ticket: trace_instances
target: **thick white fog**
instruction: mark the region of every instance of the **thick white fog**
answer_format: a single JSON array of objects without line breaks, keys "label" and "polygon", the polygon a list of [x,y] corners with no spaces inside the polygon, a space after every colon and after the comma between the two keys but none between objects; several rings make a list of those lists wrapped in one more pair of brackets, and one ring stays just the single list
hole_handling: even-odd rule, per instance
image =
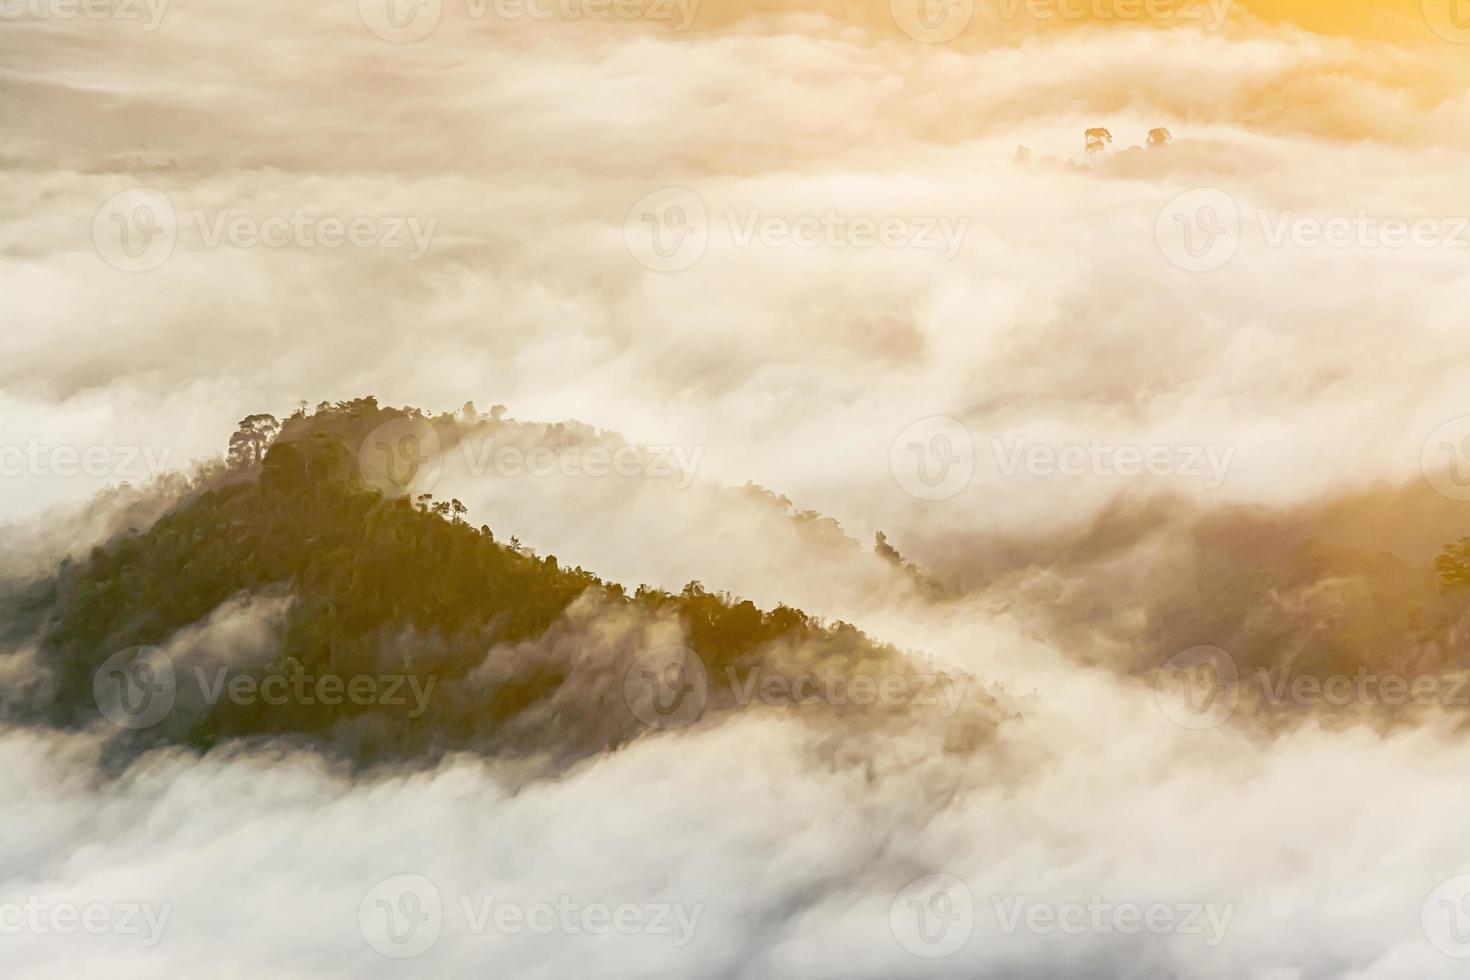
[{"label": "thick white fog", "polygon": [[[438,23],[384,19],[384,2],[124,2],[137,16],[62,16],[63,0],[25,0],[0,19],[0,572],[18,582],[157,516],[196,465],[222,454],[239,418],[372,394],[384,405],[583,423],[641,448],[629,473],[588,473],[586,455],[516,428],[450,448],[419,490],[468,504],[470,522],[626,586],[704,587],[849,623],[995,695],[998,728],[958,747],[944,711],[912,704],[907,724],[870,730],[798,705],[755,705],[582,759],[563,772],[465,755],[424,767],[349,772],[295,745],[157,750],[120,773],[103,762],[108,731],[0,727],[0,963],[11,977],[389,978],[394,977],[921,977],[1427,980],[1463,976],[1470,921],[1463,706],[1438,706],[1397,727],[1307,724],[1271,733],[1233,722],[1198,728],[1149,672],[1156,648],[1225,643],[1225,636],[1146,630],[1147,608],[1206,579],[1212,539],[1334,530],[1423,565],[1462,529],[1470,435],[1464,298],[1470,286],[1470,61],[1434,0],[1341,33],[1313,33],[1315,7],[1199,3],[1200,25],[1033,18],[981,1],[960,37],[932,44],[904,33],[905,5],[640,0],[637,16],[522,15],[460,0],[393,9],[440,12]],[[267,659],[285,594],[240,598],[169,640],[180,662]],[[29,637],[10,637],[0,667],[0,706],[36,679]],[[1328,575],[1270,593],[1271,616],[1353,592]],[[1106,126],[1112,143],[1087,154],[1083,131]],[[594,616],[569,637],[611,635]]]}]

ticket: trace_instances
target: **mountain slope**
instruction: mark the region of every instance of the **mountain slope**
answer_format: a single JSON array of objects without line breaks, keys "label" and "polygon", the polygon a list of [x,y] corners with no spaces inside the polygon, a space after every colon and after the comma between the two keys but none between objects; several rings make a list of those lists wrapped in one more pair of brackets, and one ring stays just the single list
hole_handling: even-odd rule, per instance
[{"label": "mountain slope", "polygon": [[[229,738],[303,738],[363,763],[460,750],[562,757],[603,750],[665,725],[640,718],[627,686],[638,683],[640,658],[660,657],[653,674],[670,669],[669,655],[706,677],[704,715],[751,703],[753,677],[789,693],[798,679],[828,675],[827,692],[859,675],[913,693],[925,684],[963,691],[956,678],[940,677],[846,624],[826,625],[789,606],[766,610],[690,583],[679,595],[641,587],[635,592],[498,540],[488,527],[466,524],[461,509],[384,495],[362,478],[354,450],[367,430],[407,415],[365,399],[294,416],[268,448],[237,454],[233,467],[211,475],[148,530],[119,537],[12,602],[11,616],[38,632],[39,678],[12,714],[22,720],[67,726],[93,725],[99,716],[98,671],[133,670],[141,647],[161,648],[180,690],[165,720],[118,733],[118,750],[128,755],[165,742],[208,749]],[[322,678],[358,679],[420,695],[418,708],[384,702],[323,704],[320,696],[289,695],[282,704],[265,703],[261,690],[317,691]],[[905,702],[828,696],[812,712],[902,723]],[[967,697],[958,744],[970,744],[994,722],[988,696]]]}]

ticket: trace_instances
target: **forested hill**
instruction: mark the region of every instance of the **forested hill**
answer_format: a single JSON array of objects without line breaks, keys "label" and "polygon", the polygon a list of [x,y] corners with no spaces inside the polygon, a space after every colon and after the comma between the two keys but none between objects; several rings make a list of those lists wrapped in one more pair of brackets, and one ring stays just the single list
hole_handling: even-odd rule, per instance
[{"label": "forested hill", "polygon": [[[310,740],[362,763],[462,750],[556,756],[602,750],[651,730],[627,704],[626,678],[653,645],[688,646],[708,677],[707,715],[736,708],[735,688],[753,673],[789,678],[817,670],[915,677],[920,665],[844,623],[828,625],[785,605],[767,611],[691,583],[679,595],[641,587],[634,592],[500,541],[489,527],[468,524],[462,507],[386,495],[360,472],[358,450],[365,433],[404,414],[364,399],[299,413],[279,428],[254,415],[232,442],[229,466],[206,476],[171,512],[145,530],[120,536],[28,592],[10,613],[38,636],[38,676],[24,697],[10,699],[6,710],[15,720],[78,727],[99,722],[98,668],[131,647],[162,647],[176,670],[178,703],[163,721],[116,737],[125,756],[166,741],[207,749],[228,738],[285,736]],[[264,703],[259,699],[210,698],[190,685],[223,658],[231,676],[299,683],[301,678],[397,677],[405,688],[432,692],[421,712],[383,704]],[[236,658],[227,650],[242,621],[270,636],[264,655]],[[962,742],[978,737],[990,722],[989,697],[975,695]],[[879,708],[858,712],[874,723],[903,714]]]}]

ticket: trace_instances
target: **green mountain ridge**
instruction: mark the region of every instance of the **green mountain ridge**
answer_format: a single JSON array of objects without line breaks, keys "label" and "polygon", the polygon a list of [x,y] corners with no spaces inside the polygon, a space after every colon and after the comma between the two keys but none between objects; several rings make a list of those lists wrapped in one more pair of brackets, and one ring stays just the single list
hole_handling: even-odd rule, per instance
[{"label": "green mountain ridge", "polygon": [[[357,447],[376,426],[416,414],[361,399],[292,416],[274,437],[232,440],[231,465],[208,474],[174,508],[146,530],[120,536],[11,601],[10,616],[38,632],[41,679],[10,713],[14,720],[79,728],[98,722],[94,684],[99,668],[121,650],[159,646],[232,602],[262,596],[290,597],[269,663],[229,665],[231,673],[283,685],[305,678],[398,676],[434,688],[431,709],[417,716],[375,704],[240,704],[226,697],[204,705],[198,692],[162,724],[116,736],[125,757],[164,743],[208,750],[230,739],[300,738],[364,763],[468,750],[490,754],[579,755],[614,747],[652,730],[630,711],[621,687],[650,635],[675,636],[696,655],[708,678],[708,716],[735,709],[737,688],[752,672],[791,680],[818,671],[917,678],[922,665],[846,623],[827,624],[787,605],[765,610],[692,582],[677,594],[641,586],[633,590],[498,540],[489,527],[467,524],[462,505],[384,495],[359,472]],[[971,743],[989,723],[989,709],[967,716],[977,727],[959,740]],[[611,633],[622,637],[601,663],[578,652],[606,648]],[[898,720],[903,712],[879,707],[864,713]]]}]

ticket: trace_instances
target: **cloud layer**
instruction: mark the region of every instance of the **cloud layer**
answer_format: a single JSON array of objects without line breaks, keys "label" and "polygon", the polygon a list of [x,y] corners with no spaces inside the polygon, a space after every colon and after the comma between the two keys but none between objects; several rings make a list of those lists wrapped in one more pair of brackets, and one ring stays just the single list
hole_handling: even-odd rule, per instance
[{"label": "cloud layer", "polygon": [[[432,492],[468,503],[471,520],[622,583],[678,588],[693,578],[769,606],[786,601],[969,672],[1015,713],[981,744],[958,745],[933,716],[868,729],[765,704],[551,769],[458,755],[428,768],[351,773],[293,745],[157,751],[110,775],[100,733],[0,728],[0,947],[25,977],[204,975],[227,977],[565,976],[593,962],[611,977],[1033,977],[1430,978],[1460,975],[1436,887],[1466,871],[1463,711],[1437,707],[1392,730],[1306,721],[1269,734],[1240,723],[1192,730],[1162,705],[1147,674],[1186,646],[1224,644],[1247,666],[1286,662],[1334,629],[1378,650],[1412,576],[1462,524],[1466,334],[1459,328],[1469,273],[1466,65],[1433,4],[1237,5],[1219,28],[1011,17],[985,3],[950,43],[907,37],[886,5],[704,2],[685,32],[674,19],[477,18],[460,2],[418,43],[384,42],[354,4],[171,4],[157,24],[59,16],[42,4],[5,23],[0,128],[0,503],[7,582],[22,581],[130,526],[145,526],[183,486],[149,481],[221,452],[239,417],[372,393],[385,404],[509,406],[513,416],[614,430],[485,429],[497,448],[556,447],[554,471],[504,473],[451,445]],[[688,931],[619,935],[471,928],[488,899],[514,906],[665,907]],[[1013,908],[1199,906],[1204,932],[1002,929]],[[403,874],[428,880],[444,905],[436,943],[402,960],[373,903],[404,913]],[[590,619],[497,658],[632,657],[646,636]],[[688,468],[599,477],[559,469],[569,444],[667,449]],[[228,605],[176,642],[268,648],[248,611]],[[965,927],[963,949],[939,959],[908,917],[908,899]],[[8,623],[4,706],[35,676],[30,635]],[[1433,668],[1460,662],[1458,607],[1448,606],[1430,648],[1407,647]],[[1391,590],[1353,562],[1382,551],[1403,564]],[[68,910],[102,916],[103,934],[57,932]],[[1082,131],[1099,125],[1115,142],[1088,161]],[[167,223],[172,250],[158,259],[145,218]],[[907,571],[872,548],[878,532],[916,565]],[[946,905],[912,882],[944,874]],[[1155,126],[1173,132],[1168,146],[1138,148]],[[47,925],[10,931],[12,908]],[[1395,221],[1423,235],[1394,245]]]}]

